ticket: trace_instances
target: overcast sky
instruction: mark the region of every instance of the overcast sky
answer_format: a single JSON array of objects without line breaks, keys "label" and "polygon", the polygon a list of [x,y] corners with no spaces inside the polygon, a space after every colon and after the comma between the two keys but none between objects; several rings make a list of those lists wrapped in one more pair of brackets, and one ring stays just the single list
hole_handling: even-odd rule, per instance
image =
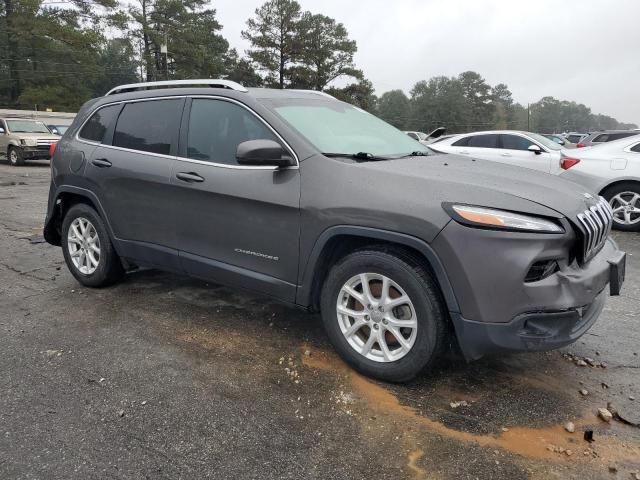
[{"label": "overcast sky", "polygon": [[[416,81],[438,75],[453,76],[467,70],[477,71],[492,85],[506,82],[517,101],[524,104],[548,96],[585,103],[593,112],[610,115],[622,121],[640,124],[640,0],[322,0],[298,0],[303,9],[330,16],[343,23],[358,46],[356,63],[373,83],[377,94],[399,88],[408,93]],[[239,34],[262,0],[213,0],[225,37],[241,53],[248,47]]]}]

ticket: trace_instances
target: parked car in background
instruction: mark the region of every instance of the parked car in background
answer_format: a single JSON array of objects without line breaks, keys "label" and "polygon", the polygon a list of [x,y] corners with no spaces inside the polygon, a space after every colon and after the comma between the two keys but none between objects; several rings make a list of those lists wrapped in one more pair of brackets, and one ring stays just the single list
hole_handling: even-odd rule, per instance
[{"label": "parked car in background", "polygon": [[566,140],[573,144],[577,144],[584,138],[589,135],[586,133],[570,132],[562,135]]},{"label": "parked car in background", "polygon": [[[575,342],[595,323],[609,295],[619,295],[626,257],[609,237],[611,214],[607,202],[586,194],[580,185],[530,170],[457,156],[430,155],[426,148],[375,116],[320,92],[271,89],[248,89],[228,80],[185,80],[118,86],[103,97],[86,102],[54,153],[44,237],[49,243],[60,246],[70,272],[86,287],[103,287],[121,280],[127,267],[149,266],[256,291],[321,314],[327,335],[341,356],[360,372],[386,380],[403,381],[412,378],[438,358],[454,340],[469,361],[487,354],[552,349]],[[580,219],[594,210],[600,220],[596,228],[586,228]]]},{"label": "parked car in background", "polygon": [[487,131],[458,135],[430,145],[433,150],[445,153],[464,155],[497,162],[510,164],[554,174],[559,173],[562,147],[555,142],[539,134],[527,132],[506,131]]},{"label": "parked car in background", "polygon": [[581,148],[567,153],[570,157],[565,156],[562,161],[564,171],[559,176],[583,185],[591,191],[602,195],[609,203],[612,209],[614,218],[614,228],[630,231],[640,231],[640,134],[594,147]]},{"label": "parked car in background", "polygon": [[607,131],[593,132],[584,138],[577,143],[577,148],[582,148],[592,146],[625,138],[639,134],[640,131],[636,130],[605,130]]},{"label": "parked car in background", "polygon": [[23,165],[25,160],[38,160],[50,158],[49,151],[51,144],[59,141],[59,136],[52,134],[45,124],[36,120],[17,118],[0,118],[0,153],[5,155],[11,165],[16,166]]},{"label": "parked car in background", "polygon": [[55,125],[49,124],[47,126],[51,132],[55,135],[57,135],[62,136],[66,131],[69,127],[68,125]]},{"label": "parked car in background", "polygon": [[567,149],[576,148],[576,145],[568,141],[567,139],[560,135],[552,134],[541,134],[545,137],[555,142],[563,148]]},{"label": "parked car in background", "polygon": [[422,132],[412,131],[405,131],[405,133],[412,138],[419,141],[422,145],[428,145],[437,141],[446,133],[446,127],[438,127],[430,133],[426,134]]}]

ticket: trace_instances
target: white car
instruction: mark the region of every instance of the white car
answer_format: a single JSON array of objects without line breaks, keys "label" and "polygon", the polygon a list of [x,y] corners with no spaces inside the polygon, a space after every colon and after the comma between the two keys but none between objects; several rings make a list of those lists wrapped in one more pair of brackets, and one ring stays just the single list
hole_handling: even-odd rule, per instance
[{"label": "white car", "polygon": [[562,146],[544,136],[529,132],[513,131],[483,131],[454,136],[430,145],[433,150],[452,154],[467,155],[475,158],[510,164],[554,174],[558,174],[562,171],[560,163],[562,158],[561,154]]},{"label": "white car", "polygon": [[632,231],[640,231],[640,135],[629,137],[595,146],[564,152],[562,163],[564,171],[559,176],[583,185],[592,191],[601,195],[610,203],[614,216],[614,227],[621,230]]}]

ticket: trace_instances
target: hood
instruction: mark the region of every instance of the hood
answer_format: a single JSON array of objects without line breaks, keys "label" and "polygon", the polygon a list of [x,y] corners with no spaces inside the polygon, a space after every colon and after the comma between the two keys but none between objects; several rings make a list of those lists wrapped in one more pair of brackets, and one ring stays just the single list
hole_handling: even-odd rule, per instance
[{"label": "hood", "polygon": [[22,138],[46,139],[55,140],[59,140],[60,136],[55,135],[51,133],[29,133],[15,132],[11,132],[11,135]]},{"label": "hood", "polygon": [[407,191],[413,191],[416,182],[420,182],[428,195],[436,200],[497,208],[559,218],[565,216],[572,219],[591,205],[596,194],[577,184],[554,175],[505,164],[454,155],[437,155],[425,157],[412,157],[390,161],[368,162],[358,165],[368,170],[383,173],[397,178],[397,184],[407,186]]}]

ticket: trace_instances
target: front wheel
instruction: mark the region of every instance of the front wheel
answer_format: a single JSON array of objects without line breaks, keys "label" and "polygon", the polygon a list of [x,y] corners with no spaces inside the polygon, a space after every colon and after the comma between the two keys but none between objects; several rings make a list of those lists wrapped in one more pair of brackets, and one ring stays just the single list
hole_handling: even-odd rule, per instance
[{"label": "front wheel", "polygon": [[19,166],[24,165],[23,153],[21,149],[17,147],[11,146],[8,150],[7,154],[10,165],[15,166]]},{"label": "front wheel", "polygon": [[110,285],[120,280],[124,273],[122,264],[113,246],[103,221],[96,211],[90,206],[83,204],[76,204],[69,209],[64,218],[62,228],[62,243],[63,253],[67,266],[76,279],[82,284],[89,287],[102,287]]},{"label": "front wheel", "polygon": [[332,268],[328,275],[322,290],[321,305],[323,322],[330,340],[340,355],[357,370],[369,376],[388,381],[402,382],[410,380],[436,359],[445,347],[447,335],[447,316],[436,283],[418,261],[404,252],[380,248],[355,252],[347,256]]},{"label": "front wheel", "polygon": [[618,230],[627,231],[640,231],[640,183],[636,182],[622,182],[605,190],[602,194],[609,203],[613,212],[613,227]]}]

